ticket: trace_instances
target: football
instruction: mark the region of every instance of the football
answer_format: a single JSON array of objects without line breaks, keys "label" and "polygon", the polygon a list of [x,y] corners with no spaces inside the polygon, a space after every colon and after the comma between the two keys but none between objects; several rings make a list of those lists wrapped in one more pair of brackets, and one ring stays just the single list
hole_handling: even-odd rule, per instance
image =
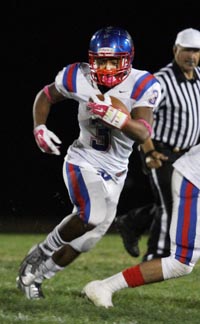
[{"label": "football", "polygon": [[[122,102],[117,98],[113,96],[110,96],[112,102],[112,106],[117,109],[123,112],[129,116],[131,118],[130,114],[127,108],[124,104],[123,102]],[[98,99],[102,100],[102,101],[104,100],[104,96],[103,94],[99,94],[98,96],[97,94]]]}]

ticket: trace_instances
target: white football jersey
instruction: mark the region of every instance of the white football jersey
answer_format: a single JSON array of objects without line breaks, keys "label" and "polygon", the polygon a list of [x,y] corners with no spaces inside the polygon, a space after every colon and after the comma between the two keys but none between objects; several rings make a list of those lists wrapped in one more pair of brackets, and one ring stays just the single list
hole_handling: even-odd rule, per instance
[{"label": "white football jersey", "polygon": [[[127,169],[128,165],[128,160],[131,153],[134,141],[130,139],[122,132],[116,129],[110,128],[97,119],[92,119],[87,107],[87,103],[92,94],[96,95],[101,93],[96,84],[90,79],[90,69],[88,63],[75,63],[69,65],[59,72],[55,80],[55,84],[58,91],[68,98],[73,99],[79,102],[78,113],[78,119],[80,130],[79,138],[69,147],[65,158],[68,162],[82,166],[91,166],[105,171],[109,174],[113,176]],[[123,82],[106,92],[110,95],[116,97],[124,103],[130,112],[136,107],[146,106],[154,109],[158,103],[161,95],[160,88],[160,84],[154,76],[148,72],[135,69],[132,69],[130,74]]]},{"label": "white football jersey", "polygon": [[199,189],[200,189],[200,144],[198,144],[193,147],[187,152],[174,162],[173,166],[188,180],[192,183]]}]

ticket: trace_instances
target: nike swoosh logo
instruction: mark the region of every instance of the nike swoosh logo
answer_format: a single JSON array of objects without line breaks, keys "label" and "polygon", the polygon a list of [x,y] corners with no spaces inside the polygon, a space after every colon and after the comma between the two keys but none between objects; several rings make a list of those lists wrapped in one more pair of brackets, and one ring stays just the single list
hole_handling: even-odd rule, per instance
[{"label": "nike swoosh logo", "polygon": [[119,90],[119,93],[124,93],[128,92],[128,90],[122,91],[124,90]]},{"label": "nike swoosh logo", "polygon": [[97,111],[95,112],[102,113],[104,112],[104,109],[100,108],[98,109],[94,109]]},{"label": "nike swoosh logo", "polygon": [[42,135],[39,133],[36,137],[39,142],[41,143],[41,141],[45,140],[43,139],[43,135]]}]

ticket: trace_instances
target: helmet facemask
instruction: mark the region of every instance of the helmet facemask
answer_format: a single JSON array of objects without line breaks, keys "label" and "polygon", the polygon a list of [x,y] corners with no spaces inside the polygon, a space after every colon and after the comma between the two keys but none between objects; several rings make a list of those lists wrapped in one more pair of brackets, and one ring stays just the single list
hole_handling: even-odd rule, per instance
[{"label": "helmet facemask", "polygon": [[[108,53],[97,55],[91,52],[89,52],[89,61],[91,72],[91,76],[94,81],[98,84],[103,85],[108,87],[112,87],[120,83],[125,79],[126,79],[129,74],[131,70],[131,65],[132,59],[129,54],[130,53],[118,53],[120,54],[115,53],[115,56],[111,56],[110,57]],[[100,68],[98,63],[101,59],[106,60],[117,59],[118,63],[118,66],[114,69],[109,69],[109,70],[105,68],[104,69]]]}]

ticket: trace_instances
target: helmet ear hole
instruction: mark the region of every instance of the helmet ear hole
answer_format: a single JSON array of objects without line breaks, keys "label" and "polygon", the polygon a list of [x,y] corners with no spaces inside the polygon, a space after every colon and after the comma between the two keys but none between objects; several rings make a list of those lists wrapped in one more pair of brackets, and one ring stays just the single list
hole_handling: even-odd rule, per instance
[{"label": "helmet ear hole", "polygon": [[[128,76],[130,72],[132,67],[132,63],[134,56],[134,48],[133,41],[129,33],[125,30],[121,28],[109,26],[110,27],[103,28],[97,31],[92,37],[90,41],[89,50],[89,63],[91,71],[91,76],[94,81],[99,84],[104,85],[108,87],[112,87],[122,82]],[[116,69],[111,71],[104,69],[99,68],[96,60],[100,58],[104,58],[108,60],[112,58],[119,59],[120,61],[119,67],[116,67]]]}]

